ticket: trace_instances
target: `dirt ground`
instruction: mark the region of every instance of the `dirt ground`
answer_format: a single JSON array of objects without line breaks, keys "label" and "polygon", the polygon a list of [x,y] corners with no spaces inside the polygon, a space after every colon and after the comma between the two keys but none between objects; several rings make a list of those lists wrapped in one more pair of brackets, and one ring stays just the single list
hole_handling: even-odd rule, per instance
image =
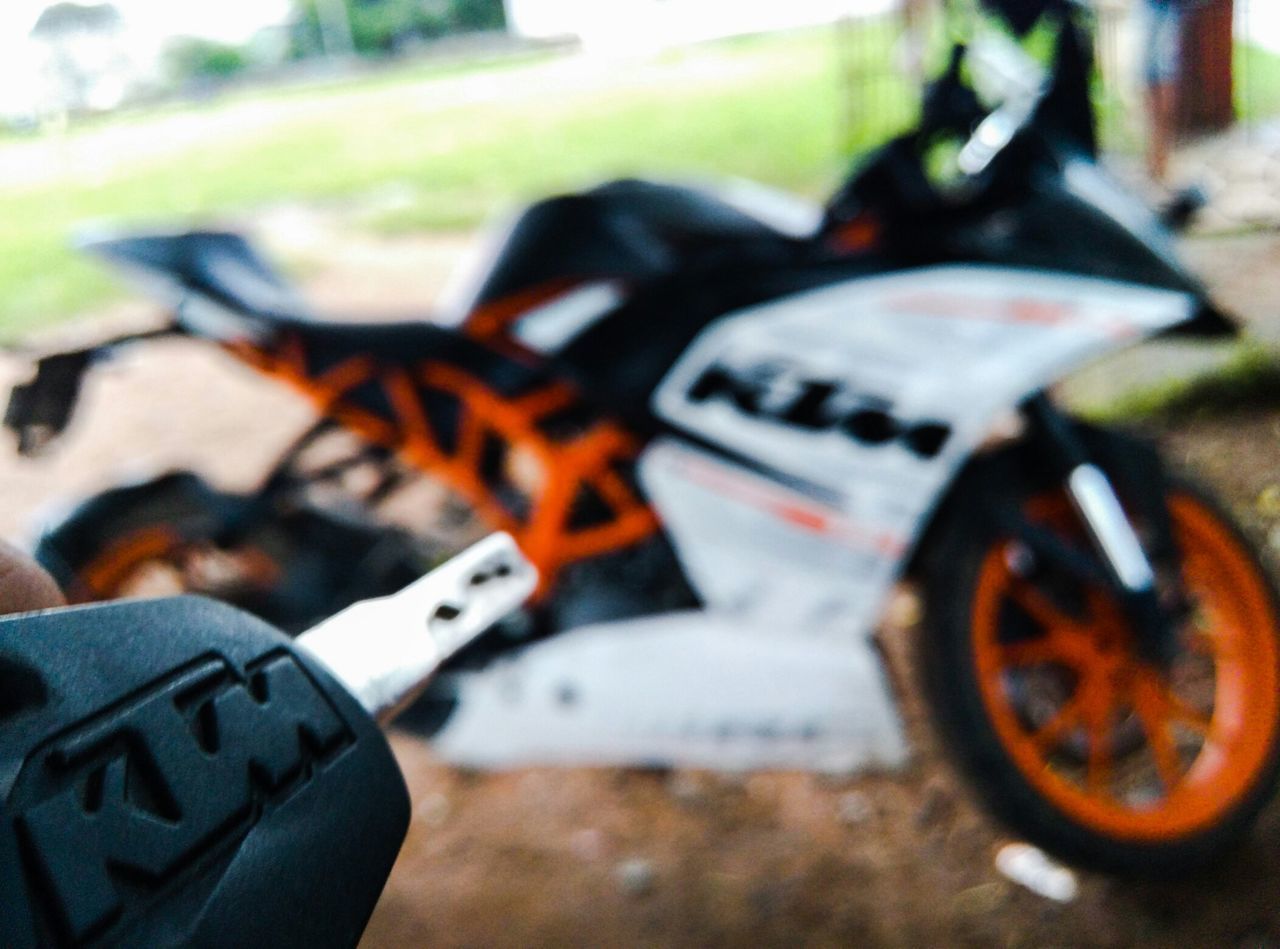
[{"label": "dirt ground", "polygon": [[[1142,885],[1082,874],[1080,897],[1062,907],[1007,882],[993,867],[994,851],[1008,838],[979,811],[938,746],[911,691],[902,696],[918,754],[905,773],[851,778],[790,774],[728,775],[591,770],[465,773],[440,765],[422,743],[404,734],[393,736],[416,806],[406,846],[365,939],[366,946],[692,945],[1268,946],[1280,943],[1280,802],[1266,811],[1248,845],[1224,867],[1180,884]],[[166,341],[125,356],[93,379],[79,423],[55,453],[35,461],[0,458],[0,532],[14,537],[29,531],[38,512],[120,479],[175,466],[195,466],[224,485],[249,487],[273,453],[304,425],[310,413],[294,397],[199,345]],[[1260,542],[1280,550],[1280,413],[1258,411],[1231,418],[1191,420],[1161,435],[1172,457],[1199,471],[1223,493]],[[340,256],[317,245],[305,276],[312,295],[330,308],[364,313],[424,311],[462,243],[425,239],[345,243]],[[1262,336],[1274,339],[1280,318],[1280,234],[1202,241],[1192,252],[1214,285],[1248,314]],[[37,348],[154,321],[148,307],[126,303],[31,342]],[[1107,394],[1114,378],[1162,372],[1190,357],[1156,354],[1114,364],[1077,393]],[[23,358],[0,358],[0,389],[24,375]],[[892,653],[907,648],[911,628],[891,626],[884,632]],[[271,239],[285,242],[297,222],[278,222]]]}]

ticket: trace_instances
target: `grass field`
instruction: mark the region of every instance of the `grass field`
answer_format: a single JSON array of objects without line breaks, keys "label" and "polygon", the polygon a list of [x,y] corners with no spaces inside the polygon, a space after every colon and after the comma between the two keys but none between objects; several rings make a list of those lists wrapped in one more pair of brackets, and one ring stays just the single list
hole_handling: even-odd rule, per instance
[{"label": "grass field", "polygon": [[1256,121],[1280,116],[1280,56],[1259,47],[1242,45],[1239,49],[1237,67],[1237,104],[1239,113],[1245,121]]},{"label": "grass field", "polygon": [[1086,413],[1094,420],[1104,423],[1149,422],[1173,422],[1191,418],[1223,417],[1246,410],[1280,409],[1280,356],[1275,349],[1254,341],[1247,341],[1237,345],[1232,355],[1222,366],[1187,377],[1180,377],[1148,387],[1139,387],[1108,404]]},{"label": "grass field", "polygon": [[[701,172],[741,175],[815,194],[835,181],[850,143],[843,123],[834,40],[827,31],[715,44],[621,67],[564,57],[441,72],[411,66],[347,84],[241,98],[196,107],[129,116],[70,132],[64,139],[11,142],[0,148],[0,335],[7,336],[85,308],[113,290],[109,279],[65,249],[69,235],[84,221],[164,222],[234,213],[280,201],[334,202],[370,227],[383,228],[469,228],[514,202],[615,174]],[[395,184],[395,210],[360,215],[360,205]]]}]

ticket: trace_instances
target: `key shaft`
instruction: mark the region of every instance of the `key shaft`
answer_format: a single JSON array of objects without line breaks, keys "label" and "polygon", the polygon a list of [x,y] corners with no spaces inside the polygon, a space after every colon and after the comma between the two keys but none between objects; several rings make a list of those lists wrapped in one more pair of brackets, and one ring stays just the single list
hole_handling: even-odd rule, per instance
[{"label": "key shaft", "polygon": [[439,668],[450,657],[521,606],[537,586],[537,572],[506,533],[497,533],[475,544],[403,590],[391,596],[359,602],[338,613],[299,636],[296,643],[325,665],[376,720],[386,723],[416,698]]}]

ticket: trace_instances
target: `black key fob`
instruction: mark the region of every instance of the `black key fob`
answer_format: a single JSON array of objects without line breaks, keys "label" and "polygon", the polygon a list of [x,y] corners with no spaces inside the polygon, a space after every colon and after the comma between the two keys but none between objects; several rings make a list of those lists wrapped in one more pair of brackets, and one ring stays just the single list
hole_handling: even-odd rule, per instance
[{"label": "black key fob", "polygon": [[0,946],[15,947],[54,945],[349,946],[358,942],[407,831],[410,809],[406,787],[385,738],[361,706],[321,666],[270,625],[223,604],[192,596],[168,600],[114,603],[0,620]]}]

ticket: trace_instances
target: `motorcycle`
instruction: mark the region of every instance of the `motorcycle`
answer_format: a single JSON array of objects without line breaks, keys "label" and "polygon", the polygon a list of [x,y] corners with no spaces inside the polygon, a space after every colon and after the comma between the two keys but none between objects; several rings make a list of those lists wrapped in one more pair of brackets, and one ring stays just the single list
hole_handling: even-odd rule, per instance
[{"label": "motorcycle", "polygon": [[[321,323],[240,236],[218,233],[114,237],[90,243],[91,253],[151,279],[174,299],[174,322],[158,334],[202,338],[308,396],[321,418],[252,495],[226,495],[189,472],[106,492],[47,530],[36,553],[76,599],[111,598],[158,564],[183,588],[216,592],[290,629],[335,608],[332,596],[375,596],[422,563],[415,537],[366,519],[414,476],[444,479],[491,527],[510,532],[541,577],[531,610],[452,664],[422,722],[442,757],[475,767],[568,762],[829,769],[903,763],[908,745],[874,636],[888,593],[902,577],[918,581],[925,608],[918,660],[932,717],[987,806],[1019,834],[1071,861],[1125,873],[1177,873],[1220,854],[1243,834],[1273,793],[1280,770],[1280,618],[1270,581],[1251,545],[1204,489],[1168,470],[1152,444],[1071,418],[1048,390],[1076,366],[1158,335],[1225,337],[1237,330],[1177,257],[1171,223],[1132,199],[1042,109],[1054,80],[1004,68],[1005,100],[988,110],[961,79],[981,63],[960,46],[927,99],[919,127],[868,157],[809,227],[796,204],[630,180],[533,204],[506,231],[456,323]],[[87,366],[138,336],[43,359],[33,382],[15,389],[6,418],[29,453],[66,429]],[[315,500],[357,469],[371,471],[352,515]],[[354,452],[308,465],[305,456],[335,430],[360,436]],[[956,173],[942,183],[926,173],[922,154],[953,140]]]}]

